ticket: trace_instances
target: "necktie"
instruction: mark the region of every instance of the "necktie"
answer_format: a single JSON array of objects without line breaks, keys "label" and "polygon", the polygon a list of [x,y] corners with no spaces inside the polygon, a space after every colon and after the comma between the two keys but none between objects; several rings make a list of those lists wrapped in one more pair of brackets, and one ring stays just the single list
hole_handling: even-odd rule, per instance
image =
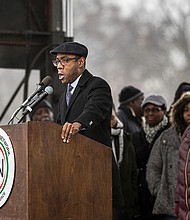
[{"label": "necktie", "polygon": [[70,99],[72,95],[71,91],[73,88],[73,86],[69,84],[68,84],[67,88],[66,97],[67,107],[69,105]]}]

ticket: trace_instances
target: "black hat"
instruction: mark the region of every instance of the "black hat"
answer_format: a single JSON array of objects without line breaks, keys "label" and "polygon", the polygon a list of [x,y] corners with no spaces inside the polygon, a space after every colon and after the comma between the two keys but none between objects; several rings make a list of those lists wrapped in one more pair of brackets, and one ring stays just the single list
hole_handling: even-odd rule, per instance
[{"label": "black hat", "polygon": [[121,91],[119,95],[119,102],[122,103],[126,103],[131,101],[137,98],[142,95],[143,95],[143,92],[142,92],[138,89],[132,86],[126,86],[128,87],[124,87]]},{"label": "black hat", "polygon": [[86,58],[88,54],[88,50],[87,47],[77,42],[66,42],[58,46],[49,52],[52,53],[50,54],[56,55],[57,53],[70,54],[82,56]]},{"label": "black hat", "polygon": [[184,92],[190,91],[190,83],[186,82],[182,82],[178,87],[175,93],[175,95],[173,103],[177,101],[181,96]]},{"label": "black hat", "polygon": [[36,105],[32,111],[32,112],[29,113],[30,120],[32,120],[32,118],[34,114],[36,111],[37,110],[40,108],[46,107],[49,108],[53,113],[53,109],[51,104],[49,104],[51,103],[46,100],[42,100],[39,104]]},{"label": "black hat", "polygon": [[143,108],[144,108],[146,104],[151,103],[149,104],[153,104],[157,106],[162,107],[165,109],[167,109],[167,103],[164,97],[160,95],[156,95],[156,94],[154,95],[150,95],[146,97],[143,101],[141,105],[142,107]]}]

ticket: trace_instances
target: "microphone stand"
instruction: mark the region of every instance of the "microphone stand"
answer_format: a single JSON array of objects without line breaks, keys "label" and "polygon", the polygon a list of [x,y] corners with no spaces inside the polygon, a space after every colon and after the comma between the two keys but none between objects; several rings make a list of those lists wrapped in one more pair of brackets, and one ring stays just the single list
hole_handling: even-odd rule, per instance
[{"label": "microphone stand", "polygon": [[26,116],[27,115],[23,115],[19,120],[17,123],[18,124],[23,121],[23,120]]},{"label": "microphone stand", "polygon": [[13,124],[14,119],[18,113],[23,107],[24,106],[20,106],[20,107],[16,109],[14,113],[12,114],[11,118],[8,123],[8,126],[10,123]]},{"label": "microphone stand", "polygon": [[[12,115],[10,121],[9,119],[8,126],[11,122],[12,125],[15,117],[16,117],[20,110],[24,108],[24,106],[25,108],[27,104],[31,101],[32,101],[32,100],[34,97],[34,93],[32,93],[22,104],[21,106],[16,109]],[[25,117],[22,117],[22,121],[24,118]],[[18,121],[21,122],[21,119]],[[38,90],[37,88],[35,92]]]},{"label": "microphone stand", "polygon": [[[21,109],[25,108],[30,102],[35,101],[35,97],[41,93],[42,93],[42,92],[46,87],[48,85],[51,83],[52,79],[50,76],[46,76],[39,84],[36,84],[41,87],[38,88],[37,86],[37,89],[24,101],[20,107],[16,109],[14,113],[12,114],[11,118],[8,123],[9,126],[10,123],[13,124],[14,119],[17,115]],[[26,115],[25,113],[20,120],[17,122],[19,123],[23,120]]]}]

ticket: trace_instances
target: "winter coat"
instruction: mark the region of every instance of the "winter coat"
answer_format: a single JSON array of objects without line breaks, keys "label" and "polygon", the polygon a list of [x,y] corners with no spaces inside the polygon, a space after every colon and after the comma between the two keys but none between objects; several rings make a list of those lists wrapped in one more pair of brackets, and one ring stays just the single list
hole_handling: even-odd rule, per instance
[{"label": "winter coat", "polygon": [[175,201],[177,181],[177,177],[179,165],[179,150],[180,142],[179,137],[174,127],[170,127],[170,128],[164,131],[159,137],[156,141],[152,149],[147,166],[146,178],[147,180],[149,189],[152,195],[156,197],[153,209],[153,214],[163,214],[172,216],[176,216],[175,213]]},{"label": "winter coat", "polygon": [[190,126],[188,126],[185,131],[183,135],[182,135],[180,148],[179,151],[179,164],[178,183],[177,191],[178,199],[177,197],[178,203],[178,216],[180,220],[190,220]]},{"label": "winter coat", "polygon": [[[57,123],[62,125],[66,122],[79,122],[83,127],[79,133],[83,135],[107,146],[112,148],[111,137],[111,130],[110,123],[111,119],[112,103],[111,89],[107,82],[101,78],[93,75],[86,69],[82,74],[72,96],[70,100],[69,106],[67,106],[66,101],[66,87],[64,90],[62,95],[59,100],[58,109]],[[113,207],[118,206],[123,204],[122,197],[122,193],[120,189],[119,172],[116,163],[113,157],[112,169],[112,173],[113,191],[112,189],[113,197]]]},{"label": "winter coat", "polygon": [[131,112],[130,108],[126,107],[125,105],[121,104],[118,109],[117,115],[118,117],[122,122],[124,124],[124,128],[127,133],[132,134],[141,130],[142,126],[142,122],[141,119],[140,119],[133,115],[132,110]]},{"label": "winter coat", "polygon": [[138,174],[137,178],[138,184],[138,189],[140,210],[140,214],[142,219],[147,219],[152,218],[152,211],[154,203],[155,198],[152,196],[148,188],[148,185],[146,179],[146,168],[150,153],[155,142],[162,132],[168,128],[169,128],[169,122],[167,125],[159,130],[155,136],[152,142],[150,143],[147,141],[145,131],[144,133],[143,127],[140,132],[134,133],[132,136],[132,143],[135,149],[136,155]]},{"label": "winter coat", "polygon": [[[119,169],[121,181],[122,194],[124,202],[124,208],[122,208],[119,214],[119,219],[126,219],[130,220],[134,218],[134,216],[138,213],[137,200],[137,168],[136,164],[135,151],[131,141],[131,136],[125,132],[123,132],[123,146],[122,159],[120,164],[119,165]],[[115,136],[111,136],[114,143],[114,146],[116,154],[117,162],[121,151],[120,153],[121,150],[119,142],[119,135]]]}]

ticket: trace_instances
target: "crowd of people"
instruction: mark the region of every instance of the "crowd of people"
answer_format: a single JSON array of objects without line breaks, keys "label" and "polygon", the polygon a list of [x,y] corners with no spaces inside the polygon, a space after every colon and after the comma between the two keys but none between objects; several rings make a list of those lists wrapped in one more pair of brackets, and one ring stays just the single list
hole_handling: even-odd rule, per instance
[{"label": "crowd of people", "polygon": [[[113,156],[113,167],[112,171],[113,181],[113,220],[149,220],[158,219],[162,220],[177,219],[190,219],[190,177],[189,179],[190,168],[189,164],[190,156],[190,83],[186,82],[181,83],[174,94],[174,101],[169,107],[166,100],[162,95],[156,94],[151,94],[145,97],[143,92],[139,88],[129,85],[123,88],[118,96],[119,106],[117,109],[114,105],[110,86],[104,79],[92,75],[86,68],[86,61],[88,54],[88,50],[86,46],[77,42],[66,42],[49,51],[55,58],[53,65],[57,68],[58,78],[65,85],[65,89],[60,99],[58,106],[58,116],[54,118],[52,106],[45,101],[34,110],[30,115],[30,119],[40,121],[41,119],[54,121],[62,125],[62,129],[60,137],[64,143],[70,143],[74,135],[79,133],[108,146],[112,148]],[[46,116],[41,117],[42,113]]]}]

